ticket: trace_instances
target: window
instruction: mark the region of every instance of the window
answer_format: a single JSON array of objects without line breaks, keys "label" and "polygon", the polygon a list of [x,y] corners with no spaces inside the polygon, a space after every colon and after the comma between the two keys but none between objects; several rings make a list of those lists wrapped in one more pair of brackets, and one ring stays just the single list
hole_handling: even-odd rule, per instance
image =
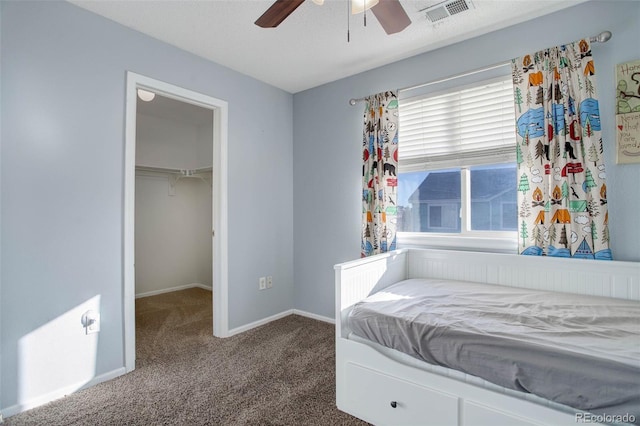
[{"label": "window", "polygon": [[400,244],[438,246],[511,251],[516,245],[517,220],[515,146],[515,124],[511,76],[505,76],[464,87],[455,87],[442,92],[401,100],[399,108],[398,236]]}]

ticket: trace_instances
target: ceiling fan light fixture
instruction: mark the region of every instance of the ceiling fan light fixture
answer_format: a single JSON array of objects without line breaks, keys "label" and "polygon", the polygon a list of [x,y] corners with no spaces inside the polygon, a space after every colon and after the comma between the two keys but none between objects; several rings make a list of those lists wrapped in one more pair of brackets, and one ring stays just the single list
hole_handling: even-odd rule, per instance
[{"label": "ceiling fan light fixture", "polygon": [[351,12],[353,15],[364,12],[366,10],[368,10],[373,7],[380,2],[378,1],[380,0],[351,0]]},{"label": "ceiling fan light fixture", "polygon": [[312,0],[316,5],[321,6],[324,4],[324,0]]},{"label": "ceiling fan light fixture", "polygon": [[155,97],[155,93],[145,90],[141,89],[137,89],[137,94],[139,98],[143,101],[148,102],[152,101]]}]

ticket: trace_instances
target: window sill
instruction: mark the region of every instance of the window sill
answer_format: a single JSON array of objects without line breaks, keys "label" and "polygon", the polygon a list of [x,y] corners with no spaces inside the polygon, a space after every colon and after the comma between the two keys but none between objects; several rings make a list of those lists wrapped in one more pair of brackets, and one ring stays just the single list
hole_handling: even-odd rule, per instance
[{"label": "window sill", "polygon": [[517,253],[518,248],[516,232],[510,233],[505,232],[498,235],[492,234],[492,236],[474,234],[465,236],[448,234],[438,234],[414,232],[397,232],[397,248],[427,248],[457,250],[475,251],[512,254]]}]

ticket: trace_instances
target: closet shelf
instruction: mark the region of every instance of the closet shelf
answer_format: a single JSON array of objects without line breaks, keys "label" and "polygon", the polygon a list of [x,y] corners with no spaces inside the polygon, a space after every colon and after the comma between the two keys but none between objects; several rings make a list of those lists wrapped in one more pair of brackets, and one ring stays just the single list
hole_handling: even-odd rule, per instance
[{"label": "closet shelf", "polygon": [[175,195],[175,186],[178,181],[182,179],[199,179],[211,186],[212,186],[211,175],[212,167],[208,167],[192,169],[179,169],[148,166],[138,165],[135,167],[136,173],[141,172],[143,176],[145,172],[153,176],[154,175],[162,174],[167,176],[169,185],[169,195],[171,196]]},{"label": "closet shelf", "polygon": [[135,166],[136,171],[143,171],[161,173],[168,173],[179,174],[185,176],[190,176],[202,173],[212,172],[212,167],[207,167],[191,169],[169,168],[149,166],[139,165]]}]

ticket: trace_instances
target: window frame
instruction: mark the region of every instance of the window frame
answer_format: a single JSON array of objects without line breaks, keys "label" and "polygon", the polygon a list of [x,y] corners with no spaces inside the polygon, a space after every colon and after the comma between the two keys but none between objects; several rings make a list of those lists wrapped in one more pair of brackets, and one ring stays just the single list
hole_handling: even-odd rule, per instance
[{"label": "window frame", "polygon": [[[518,243],[517,231],[486,231],[472,230],[471,226],[470,167],[460,167],[461,179],[461,207],[460,211],[461,229],[460,233],[428,232],[415,232],[397,231],[397,247],[412,247],[486,251],[502,253],[512,253],[517,252]],[[510,162],[502,162],[497,164],[513,164]]]},{"label": "window frame", "polygon": [[[515,159],[507,159],[500,157],[491,162],[461,161],[456,167],[460,169],[461,200],[460,219],[460,232],[416,232],[398,231],[396,235],[398,247],[434,248],[440,249],[480,251],[502,253],[517,253],[518,247],[518,231],[501,231],[471,230],[471,168],[481,166],[504,164],[516,165]],[[467,88],[471,84],[461,81],[455,85],[455,78],[446,80],[446,88],[440,88],[418,95],[422,97],[435,96],[446,91],[451,92]],[[498,75],[494,69],[491,77],[487,77],[485,72],[473,78],[473,84],[479,84],[500,78],[506,80],[511,78],[510,68],[505,67]],[[419,170],[434,171],[448,169],[434,164],[435,168],[425,167]],[[411,168],[405,171],[399,165],[398,173],[418,171],[417,169]],[[405,100],[416,99],[416,95],[405,97]],[[514,123],[514,144],[515,142],[515,121]],[[400,147],[403,141],[399,140]],[[517,200],[513,202],[517,205]]]}]

